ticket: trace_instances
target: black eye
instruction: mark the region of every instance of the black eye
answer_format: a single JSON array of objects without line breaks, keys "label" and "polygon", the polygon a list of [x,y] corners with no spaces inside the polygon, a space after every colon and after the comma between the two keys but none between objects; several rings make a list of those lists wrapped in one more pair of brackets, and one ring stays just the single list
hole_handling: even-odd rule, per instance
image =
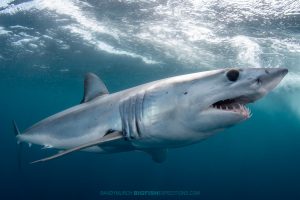
[{"label": "black eye", "polygon": [[232,69],[228,71],[226,75],[229,80],[232,81],[236,81],[238,79],[239,75],[239,71],[235,69]]}]

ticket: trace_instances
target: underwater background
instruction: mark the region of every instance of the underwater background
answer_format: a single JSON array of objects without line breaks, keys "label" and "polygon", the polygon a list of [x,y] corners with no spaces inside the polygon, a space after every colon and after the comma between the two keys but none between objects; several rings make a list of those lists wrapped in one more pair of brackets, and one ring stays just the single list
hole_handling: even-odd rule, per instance
[{"label": "underwater background", "polygon": [[[292,200],[300,199],[300,20],[300,0],[294,0],[172,0],[0,0],[0,158],[0,199],[131,199],[135,198],[150,199],[282,199]],[[220,68],[226,67],[288,67],[289,73],[275,90],[263,99],[250,106],[253,113],[252,118],[234,127],[228,129],[200,143],[182,148],[169,150],[167,162],[156,165],[147,154],[134,152],[106,155],[78,152],[60,159],[41,164],[31,165],[31,161],[53,154],[58,151],[49,149],[41,150],[41,146],[24,144],[21,157],[21,167],[18,161],[18,150],[12,126],[12,119],[16,120],[21,131],[38,121],[48,116],[79,103],[83,94],[83,78],[86,72],[93,72],[100,76],[112,93],[147,82],[176,75]],[[175,195],[148,196],[118,195],[104,195],[102,191],[195,191],[201,193],[193,196]]]}]

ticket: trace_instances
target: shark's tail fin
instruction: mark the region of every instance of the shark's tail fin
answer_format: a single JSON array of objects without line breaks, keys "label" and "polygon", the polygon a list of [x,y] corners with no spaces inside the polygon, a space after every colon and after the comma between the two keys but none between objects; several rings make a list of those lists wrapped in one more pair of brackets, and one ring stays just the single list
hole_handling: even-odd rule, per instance
[{"label": "shark's tail fin", "polygon": [[[17,143],[18,143],[17,148],[17,159],[18,167],[19,171],[22,171],[22,149],[23,145],[18,139],[18,138],[16,139],[18,140]],[[14,132],[16,137],[20,135],[21,134],[17,125],[15,121],[16,120],[13,120],[13,124]]]},{"label": "shark's tail fin", "polygon": [[13,124],[15,135],[15,136],[20,135],[20,132],[17,125],[15,120],[13,120]]}]

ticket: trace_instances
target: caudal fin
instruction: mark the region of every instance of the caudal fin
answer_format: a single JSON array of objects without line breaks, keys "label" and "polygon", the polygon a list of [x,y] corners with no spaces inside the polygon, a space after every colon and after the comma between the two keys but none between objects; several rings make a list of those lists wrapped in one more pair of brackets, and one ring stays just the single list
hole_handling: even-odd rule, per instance
[{"label": "caudal fin", "polygon": [[[22,150],[23,144],[18,141],[17,150],[17,159],[18,167],[19,171],[22,171]],[[13,120],[13,124],[14,132],[16,137],[21,134],[17,125],[15,121],[16,120]]]},{"label": "caudal fin", "polygon": [[20,135],[20,132],[17,125],[15,120],[13,120],[13,124],[15,136]]}]

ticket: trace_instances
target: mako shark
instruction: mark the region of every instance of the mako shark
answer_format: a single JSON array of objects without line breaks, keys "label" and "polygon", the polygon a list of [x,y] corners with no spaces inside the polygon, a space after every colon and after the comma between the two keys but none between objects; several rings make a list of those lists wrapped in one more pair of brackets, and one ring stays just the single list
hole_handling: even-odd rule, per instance
[{"label": "mako shark", "polygon": [[81,104],[49,117],[35,124],[21,134],[14,121],[16,137],[19,142],[31,143],[45,146],[47,148],[64,149],[53,156],[38,160],[32,163],[47,161],[80,150],[91,152],[108,153],[113,153],[129,151],[142,151],[150,154],[155,162],[163,162],[166,158],[167,149],[181,147],[199,142],[213,135],[217,132],[234,125],[251,117],[251,112],[246,105],[260,99],[273,89],[283,78],[287,74],[288,70],[284,68],[227,68],[172,77],[144,84],[118,92],[110,94],[104,84],[95,74],[89,73],[85,76],[84,85],[84,94]]}]

